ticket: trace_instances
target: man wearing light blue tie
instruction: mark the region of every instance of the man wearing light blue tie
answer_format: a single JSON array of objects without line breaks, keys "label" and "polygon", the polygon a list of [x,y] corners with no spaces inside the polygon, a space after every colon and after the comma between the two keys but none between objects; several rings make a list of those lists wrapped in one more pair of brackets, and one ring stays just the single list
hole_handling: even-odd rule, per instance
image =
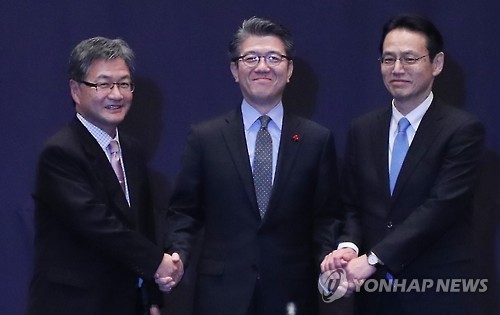
[{"label": "man wearing light blue tie", "polygon": [[[434,79],[441,73],[444,65],[443,41],[440,32],[428,19],[416,16],[398,16],[385,25],[380,46],[380,64],[383,81],[393,97],[392,105],[371,112],[353,121],[349,134],[342,180],[342,200],[345,212],[345,225],[337,249],[326,256],[322,264],[322,271],[344,268],[351,283],[371,278],[383,281],[437,279],[459,279],[472,277],[471,217],[473,189],[483,148],[484,129],[480,122],[470,115],[437,99],[432,91]],[[426,292],[386,292],[370,293],[362,290],[356,296],[355,309],[357,314],[471,314],[468,294],[451,294],[430,290]]]}]

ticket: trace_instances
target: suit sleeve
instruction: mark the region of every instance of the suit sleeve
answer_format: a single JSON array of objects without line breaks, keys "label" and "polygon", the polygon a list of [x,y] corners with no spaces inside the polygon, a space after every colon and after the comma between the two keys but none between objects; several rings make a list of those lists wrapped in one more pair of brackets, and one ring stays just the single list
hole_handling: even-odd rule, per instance
[{"label": "suit sleeve", "polygon": [[338,173],[335,146],[333,136],[329,133],[324,145],[318,168],[317,185],[318,189],[315,191],[314,200],[315,217],[314,222],[314,241],[317,247],[316,252],[317,254],[318,264],[323,260],[324,256],[334,249],[336,237],[338,237],[339,219],[338,215],[340,211]]},{"label": "suit sleeve", "polygon": [[86,246],[93,248],[132,270],[145,279],[152,278],[161,261],[163,254],[163,250],[138,232],[126,225],[120,216],[119,212],[99,178],[103,174],[98,174],[88,161],[81,156],[81,152],[69,149],[56,145],[48,145],[42,152],[39,161],[37,179],[37,187],[34,198],[43,210],[45,215],[53,220],[60,220],[62,225],[66,226]]},{"label": "suit sleeve", "polygon": [[200,141],[195,128],[196,127],[192,127],[188,136],[186,149],[183,158],[181,171],[177,179],[174,192],[168,207],[166,223],[167,229],[164,246],[170,254],[176,251],[180,255],[185,267],[188,265],[191,252],[195,242],[203,221],[202,202],[202,164],[201,159],[202,151]]},{"label": "suit sleeve", "polygon": [[342,232],[339,238],[339,242],[352,242],[359,248],[361,245],[361,238],[360,215],[358,210],[362,206],[358,203],[361,198],[357,198],[357,192],[358,192],[355,179],[355,171],[357,168],[355,156],[356,156],[355,146],[353,143],[355,140],[355,134],[352,126],[351,126],[348,134],[345,157],[342,167],[340,192],[342,208],[342,215],[341,219],[342,225]]}]

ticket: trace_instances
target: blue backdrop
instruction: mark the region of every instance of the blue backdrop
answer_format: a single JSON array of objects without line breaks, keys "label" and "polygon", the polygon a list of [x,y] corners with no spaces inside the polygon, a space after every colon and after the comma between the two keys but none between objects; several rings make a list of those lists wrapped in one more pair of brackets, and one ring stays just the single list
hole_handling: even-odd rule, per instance
[{"label": "blue backdrop", "polygon": [[[498,300],[500,236],[498,230],[499,215],[500,149],[499,128],[495,122],[500,113],[497,97],[500,84],[499,58],[500,2],[496,0],[454,1],[412,0],[361,1],[357,0],[305,1],[274,0],[270,1],[177,0],[155,1],[66,1],[2,0],[0,4],[0,144],[1,156],[0,195],[0,267],[2,284],[0,288],[0,314],[23,314],[32,265],[33,221],[32,187],[37,155],[45,139],[69,121],[74,114],[66,74],[68,56],[72,48],[82,39],[98,35],[124,38],[137,54],[137,87],[134,93],[134,107],[123,127],[131,130],[148,145],[160,230],[161,221],[174,179],[177,174],[189,124],[203,120],[238,106],[241,100],[240,92],[230,74],[226,50],[229,39],[243,19],[254,15],[272,18],[286,25],[295,36],[297,51],[294,75],[285,96],[285,106],[330,128],[336,136],[338,152],[342,156],[349,120],[373,108],[389,104],[390,98],[383,85],[379,71],[378,48],[382,24],[391,16],[404,12],[421,13],[433,19],[444,35],[446,52],[445,69],[436,82],[435,92],[444,99],[477,115],[487,127],[487,155],[478,191],[475,216],[478,265],[479,275],[489,278],[488,291],[478,305],[478,313],[495,313],[499,306]],[[193,275],[188,273],[182,286],[167,298],[167,308],[175,314],[189,314]],[[348,307],[340,305],[335,313],[348,312]]]}]

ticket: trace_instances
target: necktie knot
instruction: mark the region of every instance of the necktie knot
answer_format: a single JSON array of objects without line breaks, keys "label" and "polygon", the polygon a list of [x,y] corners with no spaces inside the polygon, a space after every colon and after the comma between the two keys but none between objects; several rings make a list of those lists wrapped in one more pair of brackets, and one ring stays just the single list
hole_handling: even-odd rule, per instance
[{"label": "necktie knot", "polygon": [[268,124],[271,119],[269,116],[265,115],[261,116],[260,115],[259,119],[261,123],[261,129],[266,129],[268,125]]},{"label": "necktie knot", "polygon": [[119,145],[117,141],[115,140],[111,140],[108,146],[111,155],[110,160],[111,165],[123,190],[125,193],[125,184],[124,173],[122,167],[121,160],[119,152]]},{"label": "necktie knot", "polygon": [[410,125],[410,123],[407,118],[403,117],[403,118],[399,120],[398,125],[398,133],[401,132],[406,132],[406,130]]},{"label": "necktie knot", "polygon": [[117,141],[115,140],[111,140],[109,144],[109,149],[111,154],[115,154],[119,153],[119,145]]}]

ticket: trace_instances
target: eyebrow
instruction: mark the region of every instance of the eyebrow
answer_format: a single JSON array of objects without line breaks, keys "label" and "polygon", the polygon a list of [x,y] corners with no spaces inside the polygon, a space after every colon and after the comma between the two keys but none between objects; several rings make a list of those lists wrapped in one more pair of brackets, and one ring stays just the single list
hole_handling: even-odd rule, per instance
[{"label": "eyebrow", "polygon": [[[419,55],[420,53],[413,50],[408,50],[406,51],[402,51],[400,55]],[[389,51],[384,51],[382,55],[398,55],[397,53]]]},{"label": "eyebrow", "polygon": [[[271,50],[269,51],[268,51],[262,54],[262,55],[273,54],[286,54],[278,51],[272,50]],[[252,51],[242,52],[241,55],[243,55],[243,56],[248,54],[252,54],[261,55],[261,53],[253,50]]]},{"label": "eyebrow", "polygon": [[[112,77],[108,75],[102,74],[100,75],[98,75],[95,79],[95,80],[102,79],[111,79]],[[126,74],[128,75],[124,75],[117,80],[118,81],[119,81],[126,79],[131,79],[131,78],[130,74]]]}]

